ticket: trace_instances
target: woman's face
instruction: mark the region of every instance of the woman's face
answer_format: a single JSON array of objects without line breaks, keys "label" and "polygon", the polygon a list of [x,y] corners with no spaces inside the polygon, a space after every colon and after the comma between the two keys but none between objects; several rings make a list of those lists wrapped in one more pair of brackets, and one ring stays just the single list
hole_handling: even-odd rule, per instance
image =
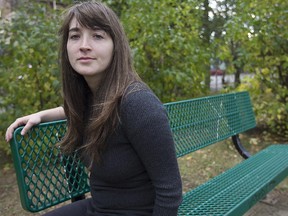
[{"label": "woman's face", "polygon": [[96,26],[95,25],[95,29],[89,29],[81,26],[78,22],[75,17],[70,22],[68,39],[67,43],[67,47],[68,57],[71,65],[75,71],[84,77],[90,88],[96,88],[95,85],[97,86],[101,80],[105,71],[109,65],[111,61],[113,53],[113,48],[114,46],[113,41],[110,35]]}]

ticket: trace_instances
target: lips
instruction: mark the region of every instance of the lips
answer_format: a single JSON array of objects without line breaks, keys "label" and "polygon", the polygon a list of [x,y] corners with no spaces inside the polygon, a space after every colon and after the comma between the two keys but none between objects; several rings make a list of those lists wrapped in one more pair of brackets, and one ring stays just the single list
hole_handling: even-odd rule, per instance
[{"label": "lips", "polygon": [[94,62],[95,58],[89,57],[81,57],[77,59],[78,62],[82,64],[89,64],[93,62]]},{"label": "lips", "polygon": [[76,60],[94,60],[94,58],[88,57],[81,57]]}]

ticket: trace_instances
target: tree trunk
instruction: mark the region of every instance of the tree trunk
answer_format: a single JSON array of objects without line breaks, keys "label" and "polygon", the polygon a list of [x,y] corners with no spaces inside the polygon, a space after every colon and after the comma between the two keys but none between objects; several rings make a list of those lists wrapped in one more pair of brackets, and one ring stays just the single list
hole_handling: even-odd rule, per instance
[{"label": "tree trunk", "polygon": [[[203,14],[202,23],[203,35],[203,39],[205,46],[209,47],[210,43],[210,37],[211,33],[209,17],[209,13],[210,9],[209,4],[209,0],[204,0],[203,3],[204,10]],[[210,79],[211,81],[210,72],[210,65],[206,65],[205,70],[206,71],[205,78],[205,86],[208,88],[206,89],[210,89]]]},{"label": "tree trunk", "polygon": [[0,0],[0,18],[4,18],[8,16],[12,11],[15,6],[17,5],[18,0]]},{"label": "tree trunk", "polygon": [[234,84],[236,88],[239,84],[240,85],[241,82],[240,75],[242,73],[243,69],[236,66],[237,67],[234,66],[236,69],[234,83]]}]

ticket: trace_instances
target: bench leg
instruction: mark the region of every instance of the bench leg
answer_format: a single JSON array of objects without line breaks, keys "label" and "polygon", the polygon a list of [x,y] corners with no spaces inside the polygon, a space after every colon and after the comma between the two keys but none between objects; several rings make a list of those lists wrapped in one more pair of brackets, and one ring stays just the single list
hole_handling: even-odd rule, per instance
[{"label": "bench leg", "polygon": [[232,140],[235,147],[241,156],[245,159],[249,158],[251,156],[249,152],[245,149],[241,142],[238,134],[233,136],[232,135]]},{"label": "bench leg", "polygon": [[74,202],[85,199],[85,194],[78,196],[71,199],[72,202]]}]

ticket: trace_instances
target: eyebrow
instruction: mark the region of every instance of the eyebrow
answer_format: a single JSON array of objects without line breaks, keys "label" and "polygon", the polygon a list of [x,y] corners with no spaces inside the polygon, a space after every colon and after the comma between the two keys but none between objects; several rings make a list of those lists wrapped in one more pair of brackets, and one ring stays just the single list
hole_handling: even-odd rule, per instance
[{"label": "eyebrow", "polygon": [[93,30],[97,30],[104,31],[103,29],[97,26],[95,26],[91,29]]},{"label": "eyebrow", "polygon": [[[80,30],[80,28],[78,27],[73,27],[69,29],[69,33],[72,32],[79,32]],[[91,29],[94,31],[102,31],[106,33],[106,31],[101,28],[97,26],[95,26]]]},{"label": "eyebrow", "polygon": [[74,28],[70,28],[69,31],[70,32],[79,32],[81,30],[77,27],[72,27]]}]

